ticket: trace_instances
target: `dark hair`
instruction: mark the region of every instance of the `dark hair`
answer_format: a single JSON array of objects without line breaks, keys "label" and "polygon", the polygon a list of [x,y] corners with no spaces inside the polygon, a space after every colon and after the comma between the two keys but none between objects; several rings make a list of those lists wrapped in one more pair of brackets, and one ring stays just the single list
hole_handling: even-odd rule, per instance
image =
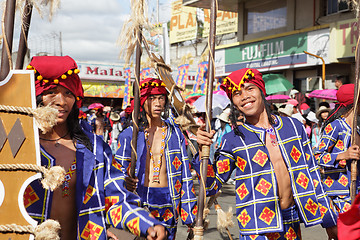
[{"label": "dark hair", "polygon": [[[71,139],[79,141],[81,143],[87,148],[91,151],[93,151],[93,146],[88,136],[85,134],[80,125],[78,115],[79,117],[79,110],[77,106],[76,102],[75,102],[72,109],[67,118],[66,123],[67,121],[67,126],[70,132],[70,135]],[[37,95],[36,100],[38,106],[42,106],[43,105],[42,100],[42,95]]]},{"label": "dark hair", "polygon": [[342,84],[346,84],[349,83],[348,76],[342,75],[338,75],[337,77],[336,75],[336,80],[338,80],[342,82]]},{"label": "dark hair", "polygon": [[323,132],[324,128],[330,123],[339,118],[347,113],[353,108],[353,104],[351,104],[347,106],[342,105],[338,104],[337,104],[333,110],[329,112],[328,118],[325,120],[323,126],[322,124],[321,132]]},{"label": "dark hair", "polygon": [[[231,110],[229,118],[232,126],[236,135],[238,135],[242,137],[244,137],[243,133],[241,133],[238,127],[237,123],[238,119],[242,113],[243,116],[243,113],[234,105],[232,101],[231,102],[231,107],[230,105]],[[260,90],[261,94],[261,97],[264,103],[265,108],[268,118],[269,121],[271,125],[275,124],[275,120],[272,116],[272,115],[270,107],[270,103],[266,100],[264,93]]]},{"label": "dark hair", "polygon": [[[140,106],[140,107],[142,111],[140,111],[139,118],[139,129],[142,130],[143,130],[149,126],[149,123],[147,119],[145,110],[144,105]],[[164,112],[162,117],[163,119],[167,119],[169,116],[169,100],[167,96],[165,96],[165,101]]]}]

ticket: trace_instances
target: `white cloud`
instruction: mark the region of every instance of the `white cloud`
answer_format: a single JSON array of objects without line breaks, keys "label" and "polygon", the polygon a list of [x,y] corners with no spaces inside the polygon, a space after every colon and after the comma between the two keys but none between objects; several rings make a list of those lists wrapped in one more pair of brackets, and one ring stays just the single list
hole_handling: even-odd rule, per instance
[{"label": "white cloud", "polygon": [[[109,62],[115,63],[123,61],[118,58],[120,50],[116,43],[118,37],[121,32],[123,23],[129,18],[130,10],[130,0],[61,0],[61,5],[59,10],[55,13],[51,22],[49,22],[48,17],[40,18],[38,13],[34,8],[31,22],[28,40],[30,49],[31,57],[39,52],[49,52],[50,55],[55,54],[60,55],[60,46],[62,46],[62,54],[71,56],[78,61],[86,61]],[[166,21],[170,13],[170,0],[160,0],[160,21]],[[19,14],[17,14],[13,48],[16,52],[20,33]],[[156,0],[149,0],[149,11],[155,11]],[[148,16],[157,15],[153,13]],[[61,34],[61,45],[60,42],[60,32]]]},{"label": "white cloud", "polygon": [[[29,45],[32,56],[40,51],[47,52],[51,54],[60,54],[60,46],[62,46],[62,51],[63,55],[68,55],[79,61],[118,62],[122,61],[118,57],[120,50],[116,45],[116,41],[121,30],[124,21],[129,16],[130,6],[129,0],[108,0],[104,1],[92,0],[62,0],[60,9],[55,14],[51,22],[49,22],[47,16],[42,19],[34,8],[31,21],[29,35]],[[17,49],[19,32],[20,27],[17,27],[14,36],[15,40],[13,49]],[[60,31],[62,40],[60,45]]]}]

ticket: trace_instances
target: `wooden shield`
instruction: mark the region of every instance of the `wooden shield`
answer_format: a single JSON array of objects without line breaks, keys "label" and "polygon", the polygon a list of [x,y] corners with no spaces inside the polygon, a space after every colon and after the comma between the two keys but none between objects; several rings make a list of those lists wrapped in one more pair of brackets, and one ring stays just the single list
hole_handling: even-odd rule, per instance
[{"label": "wooden shield", "polygon": [[[190,109],[185,109],[185,112],[184,110],[185,102],[179,90],[175,87],[173,90],[173,93],[171,103],[176,111],[178,115],[184,115],[190,122],[191,126],[189,127],[189,131],[196,135],[197,129],[198,127],[192,115],[189,110]],[[162,57],[158,58],[153,54],[152,53],[152,57],[157,64],[156,69],[161,79],[165,84],[168,91],[171,92],[172,88],[177,85],[176,84],[171,75],[171,71],[166,65]]]},{"label": "wooden shield", "polygon": [[[24,114],[19,114],[0,112],[0,164],[35,164],[40,165],[40,153],[38,135],[38,130],[35,124],[34,118]],[[11,224],[15,224],[23,226],[36,226],[37,222],[30,217],[25,210],[24,201],[32,201],[36,200],[36,196],[31,195],[34,193],[28,193],[24,196],[25,189],[29,183],[37,178],[42,177],[39,173],[20,171],[0,171],[0,225]],[[8,106],[16,106],[36,108],[35,84],[33,71],[19,70],[10,72],[6,79],[0,82],[0,104]],[[0,233],[0,239],[33,239],[33,235],[23,234],[8,233],[4,234]]]}]

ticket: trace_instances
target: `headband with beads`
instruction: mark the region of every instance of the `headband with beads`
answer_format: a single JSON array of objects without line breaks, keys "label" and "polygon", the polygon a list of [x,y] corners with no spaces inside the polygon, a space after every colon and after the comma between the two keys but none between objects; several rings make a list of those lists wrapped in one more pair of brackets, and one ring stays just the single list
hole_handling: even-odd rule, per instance
[{"label": "headband with beads", "polygon": [[241,87],[246,81],[251,79],[254,78],[255,74],[253,73],[251,69],[248,69],[243,76],[240,81],[238,85],[233,82],[229,76],[227,77],[223,80],[223,84],[226,85],[227,89],[228,90],[232,92],[236,91],[237,90],[241,90]]},{"label": "headband with beads", "polygon": [[[42,81],[45,83],[47,83],[52,80],[45,79],[43,79],[43,75],[42,77],[33,66],[29,65],[27,67],[28,70],[34,70],[35,75],[37,80]],[[68,70],[66,73],[62,74],[60,78],[64,80],[69,76],[73,74],[79,74],[80,72],[80,70],[76,68],[77,69],[72,70]],[[51,81],[55,82],[53,83],[57,84],[59,83],[59,79],[55,79]]]}]

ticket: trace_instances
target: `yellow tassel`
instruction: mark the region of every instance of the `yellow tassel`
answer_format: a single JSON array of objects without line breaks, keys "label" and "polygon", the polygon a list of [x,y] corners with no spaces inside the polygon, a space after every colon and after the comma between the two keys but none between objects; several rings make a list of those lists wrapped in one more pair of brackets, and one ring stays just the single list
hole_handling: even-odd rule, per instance
[{"label": "yellow tassel", "polygon": [[42,80],[46,83],[48,83],[50,81],[48,80]]},{"label": "yellow tassel", "polygon": [[255,74],[253,73],[251,73],[251,74],[253,78]]},{"label": "yellow tassel", "polygon": [[28,64],[27,69],[31,70],[33,68],[31,67],[33,66],[29,65]]},{"label": "yellow tassel", "polygon": [[38,73],[37,72],[34,68],[34,74]]},{"label": "yellow tassel", "polygon": [[80,70],[79,69],[75,69],[74,72],[76,74],[80,73]]},{"label": "yellow tassel", "polygon": [[247,79],[248,79],[248,75],[245,75],[244,78]]},{"label": "yellow tassel", "polygon": [[231,86],[227,89],[231,90],[232,89]]},{"label": "yellow tassel", "polygon": [[67,77],[64,73],[61,77],[62,79],[66,79]]},{"label": "yellow tassel", "polygon": [[53,81],[56,85],[57,83],[58,85],[59,81],[58,79],[54,79]]},{"label": "yellow tassel", "polygon": [[41,81],[42,79],[43,81],[43,78],[40,74],[37,78],[37,80]]},{"label": "yellow tassel", "polygon": [[76,97],[76,100],[79,101],[81,99],[78,97]]},{"label": "yellow tassel", "polygon": [[74,72],[71,70],[69,70],[67,71],[68,75],[70,75]]}]

